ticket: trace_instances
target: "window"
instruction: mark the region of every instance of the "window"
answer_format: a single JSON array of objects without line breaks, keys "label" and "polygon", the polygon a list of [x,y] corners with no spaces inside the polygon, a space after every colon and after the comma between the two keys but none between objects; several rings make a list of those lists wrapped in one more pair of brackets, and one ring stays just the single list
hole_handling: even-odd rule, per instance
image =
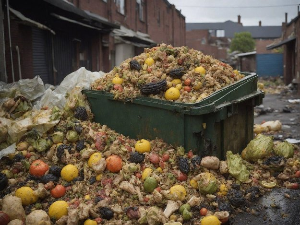
[{"label": "window", "polygon": [[225,33],[224,30],[216,30],[216,37],[225,37]]},{"label": "window", "polygon": [[107,0],[102,0],[103,2],[107,2]]},{"label": "window", "polygon": [[115,0],[115,3],[117,7],[117,11],[123,15],[125,15],[125,0]]},{"label": "window", "polygon": [[209,30],[209,32],[210,36],[215,37],[216,35],[216,30]]},{"label": "window", "polygon": [[139,15],[139,19],[142,21],[144,21],[143,14],[143,0],[136,0],[138,8]]},{"label": "window", "polygon": [[159,9],[157,18],[157,22],[160,27],[160,9]]},{"label": "window", "polygon": [[204,36],[201,40],[201,44],[205,45],[206,43],[206,38]]}]

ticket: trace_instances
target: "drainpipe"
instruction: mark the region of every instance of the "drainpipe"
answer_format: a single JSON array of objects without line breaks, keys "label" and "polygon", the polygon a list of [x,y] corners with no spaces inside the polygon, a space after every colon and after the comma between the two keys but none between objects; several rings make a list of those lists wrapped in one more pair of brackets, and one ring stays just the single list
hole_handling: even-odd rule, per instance
[{"label": "drainpipe", "polygon": [[145,15],[146,29],[146,33],[149,34],[148,31],[148,6],[147,1],[144,1],[145,11]]},{"label": "drainpipe", "polygon": [[9,5],[9,0],[7,0],[7,12],[8,28],[9,41],[10,53],[11,62],[12,76],[12,81],[15,82],[14,71],[13,59],[12,52],[11,38],[10,23]]},{"label": "drainpipe", "polygon": [[4,17],[4,11],[2,9],[2,0],[0,0],[0,81],[5,81],[3,82],[7,83],[6,64],[5,59],[5,50],[4,33],[4,23],[3,25]]},{"label": "drainpipe", "polygon": [[17,55],[18,59],[18,63],[19,75],[19,80],[23,79],[22,78],[21,70],[20,57],[19,47],[17,45],[16,47]]}]

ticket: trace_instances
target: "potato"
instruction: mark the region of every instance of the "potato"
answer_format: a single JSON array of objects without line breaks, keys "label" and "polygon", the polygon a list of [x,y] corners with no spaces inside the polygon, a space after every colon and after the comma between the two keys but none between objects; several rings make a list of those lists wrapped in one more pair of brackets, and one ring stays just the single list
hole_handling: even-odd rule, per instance
[{"label": "potato", "polygon": [[18,219],[13,219],[15,220],[11,220],[8,224],[9,225],[24,225],[23,221]]},{"label": "potato", "polygon": [[50,218],[46,212],[42,210],[34,210],[36,211],[32,211],[26,218],[26,225],[51,225],[51,223]]},{"label": "potato", "polygon": [[25,219],[25,211],[22,205],[22,203],[21,199],[15,196],[7,195],[3,198],[2,209],[2,211],[9,215],[10,219],[13,220],[17,219],[21,220]]},{"label": "potato", "polygon": [[203,158],[202,158],[201,162],[201,166],[202,166],[208,169],[213,169],[217,170],[219,167],[220,161],[217,157],[213,156],[207,156]]}]

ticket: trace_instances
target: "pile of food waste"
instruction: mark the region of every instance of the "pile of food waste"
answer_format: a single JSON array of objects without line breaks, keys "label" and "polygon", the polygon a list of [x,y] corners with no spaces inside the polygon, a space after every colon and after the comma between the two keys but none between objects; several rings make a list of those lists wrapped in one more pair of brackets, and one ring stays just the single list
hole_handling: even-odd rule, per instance
[{"label": "pile of food waste", "polygon": [[191,150],[169,145],[160,139],[150,140],[143,139],[139,140],[131,139],[112,130],[107,126],[92,122],[88,118],[88,113],[83,106],[74,107],[72,116],[61,118],[60,122],[45,134],[40,135],[33,129],[25,133],[17,144],[16,152],[1,159],[0,170],[0,204],[1,224],[17,225],[25,221],[27,225],[46,224],[75,225],[118,224],[122,225],[145,224],[153,225],[160,224],[169,225],[192,224],[225,224],[238,213],[257,201],[259,197],[277,187],[295,189],[299,189],[300,165],[299,151],[297,147],[286,142],[276,142],[270,137],[259,134],[248,145],[241,154],[235,154],[230,151],[226,152],[226,160],[222,160],[215,156],[206,156],[202,158]]},{"label": "pile of food waste", "polygon": [[230,66],[210,56],[206,55],[199,51],[185,47],[174,47],[170,45],[162,44],[152,48],[145,48],[144,53],[126,60],[112,70],[103,78],[96,80],[92,85],[92,90],[99,90],[112,93],[116,99],[131,99],[140,96],[147,96],[158,99],[186,103],[193,103],[198,102],[220,89],[242,79],[244,76]]}]

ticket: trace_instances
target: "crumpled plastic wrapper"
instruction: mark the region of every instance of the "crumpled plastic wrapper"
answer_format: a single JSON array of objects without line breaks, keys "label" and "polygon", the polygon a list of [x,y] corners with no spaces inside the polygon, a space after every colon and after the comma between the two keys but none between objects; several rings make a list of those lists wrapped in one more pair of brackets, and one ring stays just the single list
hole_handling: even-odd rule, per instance
[{"label": "crumpled plastic wrapper", "polygon": [[44,94],[45,90],[45,88],[44,84],[42,80],[39,76],[37,76],[32,79],[24,79],[20,80],[17,82],[8,84],[1,82],[0,85],[0,104],[6,100],[8,98],[12,98],[16,96],[17,95],[22,95],[27,99],[31,101],[35,100]]},{"label": "crumpled plastic wrapper", "polygon": [[66,94],[70,92],[74,87],[78,87],[82,90],[83,89],[89,89],[91,84],[92,83],[97,79],[104,77],[104,73],[100,71],[101,72],[92,72],[87,70],[83,67],[65,77],[63,81],[61,83],[55,90],[47,89],[41,99],[34,107],[34,109],[40,109],[46,106],[50,108],[54,106],[56,106],[60,108],[64,107],[67,101],[66,98]]}]

